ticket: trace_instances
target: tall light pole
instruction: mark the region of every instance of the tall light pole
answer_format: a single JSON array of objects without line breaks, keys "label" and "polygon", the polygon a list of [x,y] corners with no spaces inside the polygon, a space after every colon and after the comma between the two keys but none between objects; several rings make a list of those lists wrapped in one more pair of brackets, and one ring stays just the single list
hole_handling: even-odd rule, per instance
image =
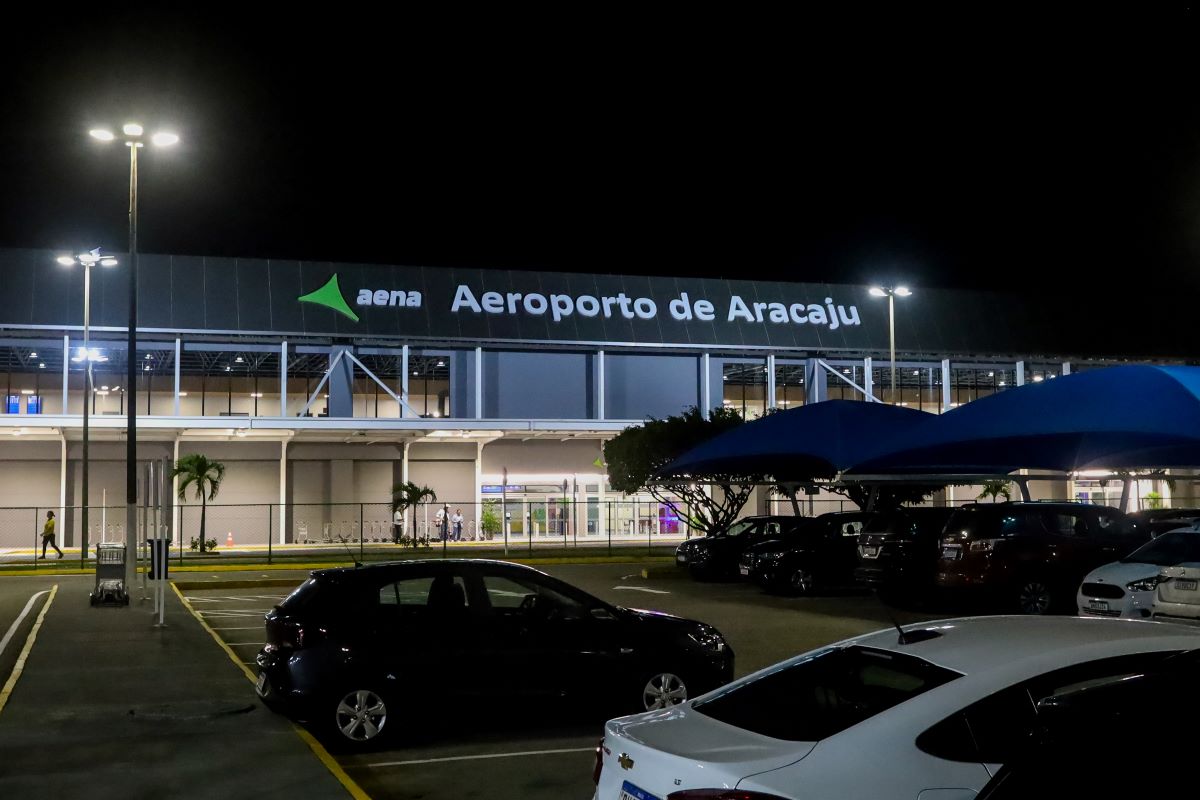
[{"label": "tall light pole", "polygon": [[80,569],[84,567],[87,559],[89,542],[89,427],[90,407],[93,395],[92,361],[107,361],[107,358],[92,350],[90,346],[90,276],[92,266],[98,263],[103,267],[117,266],[117,259],[107,256],[102,256],[98,248],[76,256],[62,256],[56,259],[63,266],[83,265],[84,272],[83,346],[71,360],[85,363],[85,388],[83,400],[82,432],[83,438],[82,469],[82,528]]},{"label": "tall light pole", "polygon": [[890,383],[892,403],[896,403],[896,366],[895,345],[894,300],[896,296],[907,297],[912,294],[911,290],[904,286],[888,287],[872,286],[869,290],[871,297],[888,297],[890,357],[891,376]]},{"label": "tall light pole", "polygon": [[[136,350],[137,302],[137,153],[145,145],[144,127],[137,123],[127,123],[122,128],[123,137],[130,153],[129,208],[129,312],[128,316],[126,392],[128,396],[127,409],[126,532],[126,592],[132,585],[136,570],[137,513],[136,396],[137,365]],[[149,138],[155,146],[170,146],[180,141],[177,134],[169,132],[157,132]],[[89,133],[94,138],[108,143],[117,137],[109,129],[93,129]]]}]

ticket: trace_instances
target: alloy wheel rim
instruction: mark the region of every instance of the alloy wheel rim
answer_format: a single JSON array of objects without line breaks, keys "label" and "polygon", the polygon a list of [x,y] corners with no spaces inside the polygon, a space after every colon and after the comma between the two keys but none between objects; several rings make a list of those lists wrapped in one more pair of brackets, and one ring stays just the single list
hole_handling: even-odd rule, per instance
[{"label": "alloy wheel rim", "polygon": [[1048,587],[1042,582],[1029,582],[1022,587],[1020,598],[1020,605],[1023,612],[1031,614],[1044,614],[1050,607],[1050,595]]},{"label": "alloy wheel rim", "polygon": [[679,704],[687,700],[687,691],[684,682],[676,675],[672,673],[661,673],[652,677],[647,683],[643,691],[643,703],[646,710],[658,710]]},{"label": "alloy wheel rim", "polygon": [[794,590],[805,593],[811,590],[813,582],[811,574],[807,570],[798,569],[792,574],[791,583]]},{"label": "alloy wheel rim", "polygon": [[336,710],[336,724],[342,735],[352,741],[363,742],[373,739],[381,733],[387,721],[387,710],[383,699],[377,694],[369,690],[356,690],[348,693],[341,699]]}]

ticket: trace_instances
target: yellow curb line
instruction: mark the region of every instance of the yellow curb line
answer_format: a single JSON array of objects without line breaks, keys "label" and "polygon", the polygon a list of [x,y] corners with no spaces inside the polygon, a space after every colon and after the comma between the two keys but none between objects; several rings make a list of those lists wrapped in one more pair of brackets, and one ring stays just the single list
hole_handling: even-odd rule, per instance
[{"label": "yellow curb line", "polygon": [[0,693],[0,712],[2,712],[24,668],[25,663],[35,641],[37,634],[41,627],[58,589],[58,585],[56,583],[52,588],[46,602],[38,616],[30,632],[8,679]]},{"label": "yellow curb line", "polygon": [[[296,732],[333,776],[347,791],[354,800],[371,800],[370,796],[364,792],[327,751],[309,732],[293,722],[292,727]],[[217,643],[230,659],[246,676],[253,684],[256,680],[256,676],[206,622],[181,592],[174,582],[171,582],[172,589],[184,606]]]}]

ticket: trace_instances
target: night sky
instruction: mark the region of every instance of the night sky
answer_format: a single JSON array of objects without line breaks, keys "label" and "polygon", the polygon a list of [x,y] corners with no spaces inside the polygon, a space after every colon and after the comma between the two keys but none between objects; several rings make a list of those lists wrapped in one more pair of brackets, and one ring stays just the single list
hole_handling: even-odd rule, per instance
[{"label": "night sky", "polygon": [[918,286],[1005,288],[1095,303],[1131,301],[1188,312],[1200,248],[1200,73],[1194,12],[1185,3],[1085,5],[1050,15],[1033,4],[908,4],[924,11],[888,12],[849,2],[838,15],[709,15],[681,5],[673,16],[619,15],[596,6],[590,16],[496,14],[445,18],[304,11],[293,3],[273,15],[215,3],[207,16],[107,10],[6,24],[0,95],[0,246],[124,249],[127,158],[123,147],[93,143],[86,130],[131,119],[178,131],[184,142],[172,151],[146,152],[142,164],[142,251],[393,263],[861,282],[899,279]]}]

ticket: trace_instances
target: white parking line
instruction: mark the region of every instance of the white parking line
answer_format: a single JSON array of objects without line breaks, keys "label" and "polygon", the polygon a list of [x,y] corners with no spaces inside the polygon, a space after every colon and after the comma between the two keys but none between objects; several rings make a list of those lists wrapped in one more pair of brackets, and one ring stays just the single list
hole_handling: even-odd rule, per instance
[{"label": "white parking line", "polygon": [[32,595],[21,612],[0,641],[0,654],[2,654],[5,648],[12,639],[24,618],[28,615],[32,607],[39,597],[48,593],[50,590],[42,590]]},{"label": "white parking line", "polygon": [[259,626],[237,627],[226,627],[210,626],[213,630],[222,631],[233,631],[256,630],[264,630],[264,625],[257,625]]},{"label": "white parking line", "polygon": [[621,585],[612,587],[613,590],[623,590],[638,591],[656,594],[670,594],[671,592],[667,590],[662,590],[639,586]]},{"label": "white parking line", "polygon": [[231,647],[242,646],[248,646],[261,647],[264,643],[260,641],[256,642],[227,642],[225,643]]},{"label": "white parking line", "polygon": [[381,768],[447,762],[504,758],[534,756],[553,754],[594,752],[595,746],[582,748],[567,748],[493,754],[486,754],[410,760],[393,762],[383,762],[364,765],[370,768]]}]

